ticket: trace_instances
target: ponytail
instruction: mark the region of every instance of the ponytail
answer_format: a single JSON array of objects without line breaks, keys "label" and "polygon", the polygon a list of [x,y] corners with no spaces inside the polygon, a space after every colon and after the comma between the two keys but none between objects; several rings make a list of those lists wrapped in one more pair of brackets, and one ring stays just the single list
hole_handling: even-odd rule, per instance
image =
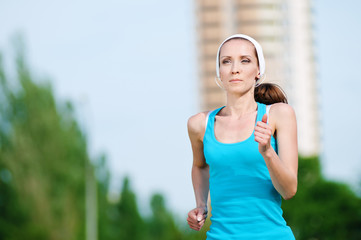
[{"label": "ponytail", "polygon": [[281,102],[282,103],[288,103],[286,96],[284,92],[278,85],[270,83],[262,83],[262,84],[255,88],[254,95],[256,102],[259,102],[268,105]]}]

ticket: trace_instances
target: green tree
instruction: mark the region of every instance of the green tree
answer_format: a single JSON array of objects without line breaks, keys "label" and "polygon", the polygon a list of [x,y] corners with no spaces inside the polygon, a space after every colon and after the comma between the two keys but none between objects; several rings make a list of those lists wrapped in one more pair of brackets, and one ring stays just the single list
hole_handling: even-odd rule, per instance
[{"label": "green tree", "polygon": [[121,191],[119,203],[115,205],[116,213],[113,217],[113,226],[119,229],[118,234],[119,234],[117,239],[132,240],[139,240],[144,239],[145,235],[145,226],[144,221],[138,210],[136,199],[136,195],[135,194],[130,187],[129,177],[125,177],[123,181],[123,185]]},{"label": "green tree", "polygon": [[95,162],[95,173],[97,181],[97,197],[98,219],[98,240],[120,240],[120,235],[119,214],[116,208],[116,204],[109,201],[108,197],[110,178],[110,174],[108,169],[105,155],[101,155]]},{"label": "green tree", "polygon": [[332,240],[346,239],[351,240],[361,239],[361,199],[352,191],[348,185],[341,183],[327,180],[322,176],[320,163],[318,157],[308,158],[299,157],[299,166],[298,190],[294,198],[283,203],[284,216],[287,222],[291,227],[295,235],[296,239],[301,240],[313,239]]},{"label": "green tree", "polygon": [[153,240],[179,240],[184,238],[180,230],[177,226],[174,219],[173,215],[166,209],[164,197],[160,194],[154,194],[151,199],[150,205],[151,205],[152,214],[147,222],[148,228],[148,238],[146,239]]},{"label": "green tree", "polygon": [[[15,190],[13,183],[11,172],[3,166],[3,165],[0,161],[0,228],[0,239],[45,239],[46,235],[45,232],[30,223],[29,212],[21,205],[19,200],[19,196]],[[24,231],[19,231],[19,229],[23,229],[27,233],[31,232],[30,238],[27,238],[27,234],[24,233]]]},{"label": "green tree", "polygon": [[[85,201],[85,168],[88,158],[85,138],[74,117],[72,105],[68,103],[64,104],[56,104],[50,84],[34,79],[25,62],[21,49],[17,55],[16,66],[17,70],[15,78],[11,82],[5,71],[2,61],[0,61],[0,147],[0,171],[12,176],[9,183],[0,182],[0,197],[6,204],[1,205],[0,211],[5,214],[0,216],[0,222],[6,222],[7,229],[2,230],[4,225],[0,228],[0,236],[6,236],[2,239],[84,239]],[[10,216],[9,212],[19,212],[18,216]],[[14,228],[18,234],[12,234],[10,230]],[[20,232],[24,237],[18,237]]]}]

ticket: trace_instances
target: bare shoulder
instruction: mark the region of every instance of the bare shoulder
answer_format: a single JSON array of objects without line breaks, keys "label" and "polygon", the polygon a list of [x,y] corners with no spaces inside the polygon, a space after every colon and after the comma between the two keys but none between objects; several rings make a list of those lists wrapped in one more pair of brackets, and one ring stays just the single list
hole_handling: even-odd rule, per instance
[{"label": "bare shoulder", "polygon": [[295,112],[293,108],[288,104],[284,103],[274,103],[276,104],[272,104],[270,110],[270,115],[271,113],[274,117],[279,118],[295,117]]},{"label": "bare shoulder", "polygon": [[269,116],[270,114],[270,119],[273,120],[273,123],[276,129],[284,128],[285,127],[287,128],[291,126],[295,126],[297,125],[296,121],[296,117],[294,109],[288,104],[284,103],[274,103],[270,109]]},{"label": "bare shoulder", "polygon": [[204,111],[206,112],[201,112],[194,115],[189,118],[187,124],[189,135],[197,136],[201,138],[202,135],[204,135],[206,122],[208,111]]}]

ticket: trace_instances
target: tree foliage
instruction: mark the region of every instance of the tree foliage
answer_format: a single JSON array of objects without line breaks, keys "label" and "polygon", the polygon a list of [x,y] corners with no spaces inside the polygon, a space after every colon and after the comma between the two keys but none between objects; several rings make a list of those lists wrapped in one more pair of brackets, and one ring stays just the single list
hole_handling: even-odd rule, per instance
[{"label": "tree foliage", "polygon": [[130,240],[143,239],[144,231],[144,222],[138,210],[135,193],[131,190],[128,177],[123,180],[123,186],[121,191],[120,200],[118,204],[116,204],[116,208],[118,212],[118,217],[116,223],[119,227],[119,235],[120,239],[128,239]]},{"label": "tree foliage", "polygon": [[160,194],[154,194],[151,199],[150,203],[152,212],[152,215],[148,218],[147,222],[148,228],[148,238],[146,239],[153,240],[178,240],[182,239],[182,235],[180,231],[175,222],[174,218],[170,212],[166,208],[165,201],[164,197]]},{"label": "tree foliage", "polygon": [[327,240],[350,239],[361,239],[361,199],[352,191],[348,185],[338,182],[326,180],[322,175],[320,162],[317,157],[305,158],[299,158],[299,166],[298,189],[297,193],[293,199],[283,202],[284,216],[287,222],[291,227],[295,235],[296,239],[300,240],[317,239]]},{"label": "tree foliage", "polygon": [[[16,78],[11,80],[5,72],[2,62],[0,62],[0,92],[2,96],[0,112],[0,147],[1,173],[10,176],[6,182],[3,176],[0,186],[0,197],[4,202],[0,211],[5,213],[0,219],[7,223],[0,227],[0,239],[84,239],[85,164],[88,160],[85,139],[79,128],[73,115],[72,108],[70,103],[57,106],[49,84],[43,83],[35,83],[21,53],[18,53]],[[9,216],[15,211],[17,216]],[[15,228],[12,232],[10,225]]]}]

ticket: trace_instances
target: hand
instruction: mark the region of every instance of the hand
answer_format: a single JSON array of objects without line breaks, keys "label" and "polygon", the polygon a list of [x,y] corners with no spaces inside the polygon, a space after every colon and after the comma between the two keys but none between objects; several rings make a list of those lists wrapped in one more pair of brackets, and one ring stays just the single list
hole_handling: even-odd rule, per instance
[{"label": "hand", "polygon": [[190,227],[191,228],[197,231],[199,231],[203,226],[207,217],[207,214],[208,212],[206,207],[199,207],[192,210],[188,213],[188,216],[187,221]]},{"label": "hand", "polygon": [[267,114],[264,114],[262,118],[262,121],[258,121],[256,126],[254,136],[255,134],[255,141],[259,143],[259,151],[262,155],[264,153],[271,148],[270,144],[270,140],[272,135],[272,131],[271,127],[267,124]]}]

